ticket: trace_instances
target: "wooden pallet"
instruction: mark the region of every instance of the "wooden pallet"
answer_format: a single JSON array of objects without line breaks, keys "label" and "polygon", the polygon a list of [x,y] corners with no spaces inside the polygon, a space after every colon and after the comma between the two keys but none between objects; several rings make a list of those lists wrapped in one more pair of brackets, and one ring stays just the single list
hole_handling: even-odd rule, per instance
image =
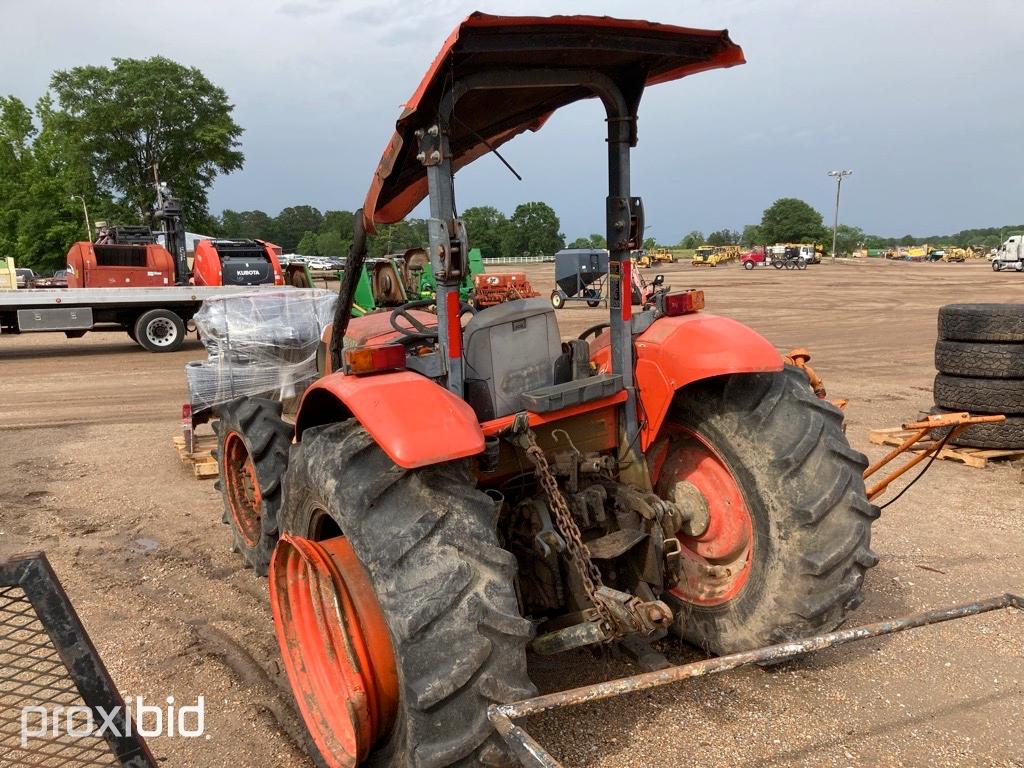
[{"label": "wooden pallet", "polygon": [[[1024,458],[1024,450],[995,450],[974,448],[951,445],[946,445],[939,453],[937,458],[947,460],[957,461],[971,467],[984,468],[990,460],[1009,460]],[[899,446],[908,438],[913,435],[915,431],[896,427],[892,428],[874,429],[869,432],[869,440],[874,444],[894,446]],[[927,450],[935,447],[935,441],[926,435],[924,439],[915,444],[909,450],[916,452]]]},{"label": "wooden pallet", "polygon": [[180,435],[173,437],[173,442],[181,460],[185,464],[191,466],[196,478],[203,479],[209,479],[218,477],[218,466],[217,461],[211,454],[217,443],[216,435],[194,435],[193,450],[190,454],[185,449],[184,437]]}]

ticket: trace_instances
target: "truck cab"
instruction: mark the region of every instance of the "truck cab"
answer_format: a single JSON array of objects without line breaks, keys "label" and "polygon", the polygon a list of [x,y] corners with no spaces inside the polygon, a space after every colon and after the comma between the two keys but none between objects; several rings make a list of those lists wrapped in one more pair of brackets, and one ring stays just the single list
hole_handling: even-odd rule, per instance
[{"label": "truck cab", "polygon": [[1024,271],[1024,235],[1015,235],[1008,238],[998,249],[992,262],[993,271],[1014,270],[1019,272]]}]

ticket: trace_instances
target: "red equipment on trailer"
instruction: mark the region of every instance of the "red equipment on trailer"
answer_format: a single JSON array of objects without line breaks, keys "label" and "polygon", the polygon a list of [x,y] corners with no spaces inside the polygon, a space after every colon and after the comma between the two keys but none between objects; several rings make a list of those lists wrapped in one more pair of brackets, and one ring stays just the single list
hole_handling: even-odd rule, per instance
[{"label": "red equipment on trailer", "polygon": [[196,242],[192,269],[194,284],[203,286],[285,284],[275,245],[261,240],[241,239],[205,239]]}]

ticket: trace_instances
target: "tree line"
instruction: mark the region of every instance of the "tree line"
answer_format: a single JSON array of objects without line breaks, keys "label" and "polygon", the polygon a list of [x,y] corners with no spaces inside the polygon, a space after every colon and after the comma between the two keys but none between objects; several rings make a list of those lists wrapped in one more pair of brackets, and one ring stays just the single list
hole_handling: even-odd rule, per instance
[{"label": "tree line", "polygon": [[143,60],[114,58],[112,67],[85,66],[53,72],[48,89],[31,108],[15,96],[0,97],[0,256],[14,256],[19,264],[41,270],[62,266],[69,244],[85,236],[83,200],[93,221],[152,222],[152,205],[155,198],[154,167],[183,202],[186,221],[199,232],[215,222],[208,212],[207,190],[218,175],[241,169],[245,158],[239,148],[242,129],[232,118],[233,109],[224,90],[211,83],[200,71],[158,56]]},{"label": "tree line", "polygon": [[[153,224],[154,180],[157,172],[182,202],[188,230],[226,237],[267,239],[289,252],[323,256],[345,256],[353,236],[354,213],[343,210],[321,211],[310,205],[290,206],[273,216],[261,211],[224,210],[219,217],[209,213],[207,192],[216,177],[242,168],[245,159],[240,149],[241,128],[232,117],[234,109],[226,93],[197,70],[159,56],[143,60],[115,58],[111,66],[84,66],[53,72],[47,91],[30,107],[15,96],[0,97],[0,256],[14,256],[19,264],[42,271],[62,267],[69,244],[86,236],[83,203],[93,221]],[[509,215],[491,206],[476,206],[461,212],[472,242],[487,257],[552,254],[567,245],[555,208],[543,201],[522,202]],[[645,247],[695,248],[703,243],[752,245],[794,241],[828,243],[832,235],[819,212],[802,200],[782,197],[765,210],[759,223],[746,225],[742,230],[690,231],[677,243],[660,243],[647,237]],[[993,247],[1024,226],[969,229],[950,235],[887,237],[867,234],[859,227],[843,224],[837,232],[838,251],[930,243]],[[369,241],[369,253],[374,256],[427,244],[427,222],[414,218],[383,227]],[[577,237],[568,247],[606,248],[604,234]]]}]

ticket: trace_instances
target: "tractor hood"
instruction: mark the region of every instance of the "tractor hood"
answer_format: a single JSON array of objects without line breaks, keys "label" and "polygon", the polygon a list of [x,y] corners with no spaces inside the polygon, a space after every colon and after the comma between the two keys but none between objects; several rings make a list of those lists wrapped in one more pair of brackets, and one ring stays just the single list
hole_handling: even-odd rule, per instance
[{"label": "tractor hood", "polygon": [[450,35],[419,86],[405,106],[379,164],[363,207],[367,231],[375,231],[375,226],[402,220],[427,194],[426,169],[417,159],[416,130],[433,124],[445,87],[453,81],[481,72],[501,72],[508,76],[508,86],[470,92],[458,101],[449,129],[453,167],[457,170],[486,153],[489,145],[496,147],[527,130],[537,131],[554,111],[564,106],[595,95],[586,87],[530,87],[516,80],[516,71],[544,69],[586,69],[598,71],[616,81],[641,86],[665,82],[710,69],[728,67],[744,63],[742,49],[730,41],[727,31],[700,30],[642,21],[590,16],[518,17],[489,15],[477,12],[467,17]]}]

